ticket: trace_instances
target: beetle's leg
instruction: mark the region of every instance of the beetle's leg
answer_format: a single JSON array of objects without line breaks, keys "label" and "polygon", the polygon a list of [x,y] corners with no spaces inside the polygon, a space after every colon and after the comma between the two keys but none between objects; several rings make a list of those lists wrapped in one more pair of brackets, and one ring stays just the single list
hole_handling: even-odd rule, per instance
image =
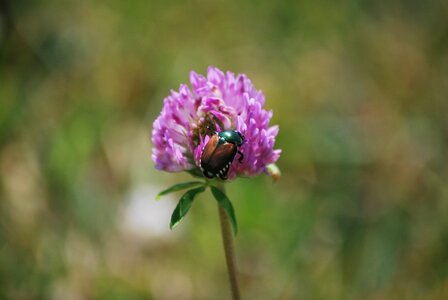
[{"label": "beetle's leg", "polygon": [[242,164],[242,161],[244,158],[243,152],[242,154],[238,149],[238,152],[237,152],[240,156],[238,160],[240,164],[241,162]]}]

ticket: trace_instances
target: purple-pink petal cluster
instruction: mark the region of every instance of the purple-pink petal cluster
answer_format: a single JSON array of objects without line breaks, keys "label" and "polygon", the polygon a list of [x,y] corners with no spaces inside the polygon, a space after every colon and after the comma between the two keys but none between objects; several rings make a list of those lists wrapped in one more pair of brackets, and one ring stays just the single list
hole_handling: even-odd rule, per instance
[{"label": "purple-pink petal cluster", "polygon": [[273,113],[264,109],[265,98],[262,92],[255,89],[248,77],[243,74],[235,75],[229,71],[225,73],[214,67],[208,67],[207,78],[192,71],[190,75],[191,91],[187,85],[182,84],[178,92],[173,91],[165,100],[160,116],[154,121],[152,135],[153,149],[152,158],[157,169],[173,172],[188,170],[199,168],[199,162],[204,147],[210,138],[210,126],[218,131],[227,130],[237,130],[245,136],[245,142],[239,150],[245,155],[242,164],[235,159],[229,171],[228,178],[233,179],[237,176],[255,176],[266,170],[266,166],[278,160],[281,150],[274,150],[275,138],[278,133],[278,126],[268,126]]}]

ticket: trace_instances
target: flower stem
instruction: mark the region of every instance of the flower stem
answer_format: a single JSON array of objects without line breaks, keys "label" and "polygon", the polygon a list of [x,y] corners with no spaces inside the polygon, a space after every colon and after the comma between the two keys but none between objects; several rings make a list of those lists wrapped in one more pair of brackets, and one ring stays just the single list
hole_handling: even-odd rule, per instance
[{"label": "flower stem", "polygon": [[[238,284],[237,275],[237,271],[233,238],[229,219],[225,211],[218,205],[219,213],[221,229],[222,236],[225,255],[226,258],[227,268],[233,300],[240,300],[240,294]],[[225,188],[223,184],[218,184],[217,186],[221,191],[225,193]]]}]

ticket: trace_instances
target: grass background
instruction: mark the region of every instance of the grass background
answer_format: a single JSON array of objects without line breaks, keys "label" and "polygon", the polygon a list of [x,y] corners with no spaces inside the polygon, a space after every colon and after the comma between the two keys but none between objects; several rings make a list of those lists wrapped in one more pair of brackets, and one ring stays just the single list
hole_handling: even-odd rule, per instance
[{"label": "grass background", "polygon": [[275,185],[267,176],[238,180],[227,187],[229,197],[233,200],[240,226],[236,242],[243,294],[248,299],[448,299],[448,98],[448,6],[446,1],[323,1],[157,1],[1,0],[0,11],[0,299],[230,299],[215,204],[209,193],[200,197],[181,226],[169,232],[169,218],[179,194],[154,202],[155,193],[177,182],[189,180],[188,174],[169,174],[156,171],[150,158],[152,122],[161,110],[163,97],[188,79],[190,69],[204,74],[208,65],[248,75],[267,98],[266,106],[274,111],[273,122],[281,126],[276,145],[284,151],[278,163],[284,175]]}]

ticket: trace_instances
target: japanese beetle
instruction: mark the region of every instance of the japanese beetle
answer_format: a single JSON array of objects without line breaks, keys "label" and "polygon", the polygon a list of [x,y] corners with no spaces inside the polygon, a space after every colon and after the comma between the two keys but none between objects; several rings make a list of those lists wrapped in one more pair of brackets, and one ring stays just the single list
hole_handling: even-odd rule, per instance
[{"label": "japanese beetle", "polygon": [[241,164],[244,156],[238,149],[244,142],[244,137],[240,132],[233,130],[228,130],[217,133],[214,133],[204,148],[201,157],[200,164],[203,175],[208,178],[212,178],[216,176],[223,180],[226,180],[228,172],[236,154],[240,155],[238,160]]}]

